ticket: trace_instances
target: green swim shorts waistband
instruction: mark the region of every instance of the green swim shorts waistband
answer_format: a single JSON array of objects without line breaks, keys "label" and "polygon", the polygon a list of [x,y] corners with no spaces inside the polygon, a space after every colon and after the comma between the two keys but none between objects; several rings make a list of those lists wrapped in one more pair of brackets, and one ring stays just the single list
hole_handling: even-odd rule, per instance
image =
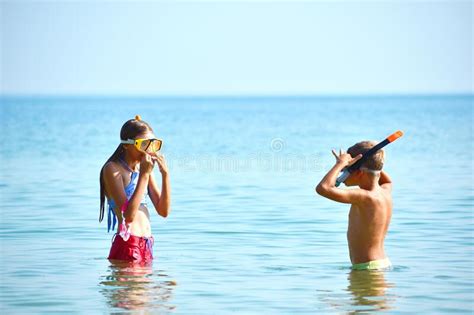
[{"label": "green swim shorts waistband", "polygon": [[376,260],[363,263],[353,264],[352,267],[353,270],[376,270],[383,269],[391,267],[391,263],[389,259],[385,257],[385,259]]}]

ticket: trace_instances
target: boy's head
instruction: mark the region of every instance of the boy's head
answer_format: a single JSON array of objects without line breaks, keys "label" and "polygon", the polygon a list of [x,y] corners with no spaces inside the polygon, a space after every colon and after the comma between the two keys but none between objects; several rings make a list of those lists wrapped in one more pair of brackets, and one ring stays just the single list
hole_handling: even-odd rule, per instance
[{"label": "boy's head", "polygon": [[[347,186],[351,186],[358,185],[362,177],[378,175],[381,170],[382,170],[384,162],[384,151],[381,149],[371,156],[363,163],[359,169],[351,173],[351,175],[346,179],[345,183]],[[355,144],[349,148],[348,147],[347,153],[351,155],[353,158],[360,154],[363,154],[369,150],[377,144],[375,141],[363,141]]]}]

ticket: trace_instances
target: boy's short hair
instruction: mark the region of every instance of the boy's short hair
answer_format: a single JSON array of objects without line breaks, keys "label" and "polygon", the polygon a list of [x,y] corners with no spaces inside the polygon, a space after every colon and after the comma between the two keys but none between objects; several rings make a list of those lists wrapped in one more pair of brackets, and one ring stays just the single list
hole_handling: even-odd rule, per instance
[{"label": "boy's short hair", "polygon": [[[382,170],[384,162],[384,152],[381,148],[373,155],[366,160],[361,166],[366,168],[370,170],[378,171]],[[347,152],[349,154],[353,157],[355,157],[360,154],[363,154],[373,147],[377,144],[375,141],[363,141],[355,144],[348,149]]]}]

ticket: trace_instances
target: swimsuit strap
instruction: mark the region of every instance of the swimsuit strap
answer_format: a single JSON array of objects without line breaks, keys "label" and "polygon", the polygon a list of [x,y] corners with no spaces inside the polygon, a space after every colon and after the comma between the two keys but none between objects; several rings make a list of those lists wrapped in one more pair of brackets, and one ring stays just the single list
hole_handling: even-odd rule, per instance
[{"label": "swimsuit strap", "polygon": [[133,171],[127,163],[126,163],[120,156],[119,161],[126,169],[132,173],[139,173],[134,171]]}]

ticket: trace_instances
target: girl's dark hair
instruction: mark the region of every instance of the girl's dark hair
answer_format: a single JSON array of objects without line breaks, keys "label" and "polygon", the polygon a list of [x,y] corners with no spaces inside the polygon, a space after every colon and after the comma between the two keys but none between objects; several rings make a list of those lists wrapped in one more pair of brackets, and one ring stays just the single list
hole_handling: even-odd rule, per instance
[{"label": "girl's dark hair", "polygon": [[[145,133],[149,131],[153,132],[153,130],[147,122],[142,121],[138,115],[137,115],[135,119],[131,119],[126,122],[122,127],[120,133],[120,140],[135,139],[139,135]],[[106,164],[112,161],[118,161],[122,157],[124,153],[123,144],[119,144],[115,151],[105,163],[101,169],[100,174],[100,206],[99,223],[103,220],[105,208],[105,185],[103,175],[104,168]]]}]

